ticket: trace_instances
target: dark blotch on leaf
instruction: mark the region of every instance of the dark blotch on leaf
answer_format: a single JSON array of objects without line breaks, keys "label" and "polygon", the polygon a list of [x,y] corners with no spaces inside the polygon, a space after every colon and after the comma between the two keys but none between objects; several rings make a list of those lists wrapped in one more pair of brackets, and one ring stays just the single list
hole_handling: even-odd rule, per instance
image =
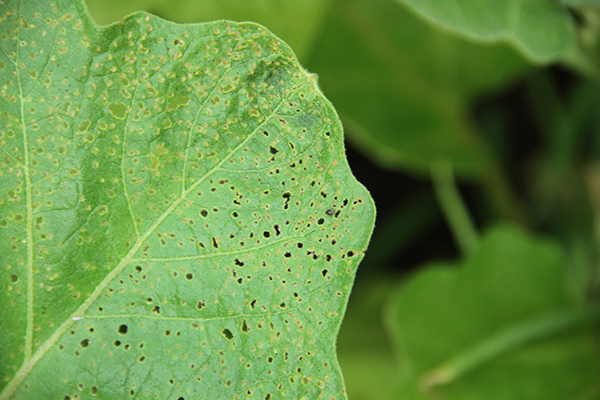
[{"label": "dark blotch on leaf", "polygon": [[232,333],[229,329],[225,328],[221,333],[227,340],[231,340],[233,338],[233,334]]}]

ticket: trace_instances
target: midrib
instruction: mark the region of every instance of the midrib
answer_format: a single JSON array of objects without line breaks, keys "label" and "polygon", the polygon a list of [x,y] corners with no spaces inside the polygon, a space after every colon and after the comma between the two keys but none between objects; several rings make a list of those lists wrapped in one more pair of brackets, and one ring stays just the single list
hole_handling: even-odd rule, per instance
[{"label": "midrib", "polygon": [[[28,362],[32,355],[33,341],[33,308],[34,303],[33,248],[33,216],[32,193],[32,185],[30,169],[28,132],[25,118],[24,95],[19,64],[20,57],[21,27],[17,29],[17,51],[15,63],[15,68],[19,92],[20,108],[23,137],[24,168],[25,180],[25,188],[27,216],[26,231],[27,259],[26,267],[27,273],[27,319],[25,343],[25,349],[24,364]],[[19,22],[20,24],[21,6],[21,2],[19,2]]]}]

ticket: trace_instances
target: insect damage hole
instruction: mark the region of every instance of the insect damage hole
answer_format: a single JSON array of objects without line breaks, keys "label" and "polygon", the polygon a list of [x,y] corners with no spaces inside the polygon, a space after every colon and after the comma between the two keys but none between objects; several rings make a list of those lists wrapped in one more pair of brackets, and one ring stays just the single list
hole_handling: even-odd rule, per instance
[{"label": "insect damage hole", "polygon": [[228,329],[226,328],[222,330],[221,333],[227,340],[229,340],[233,339],[233,335],[231,331]]},{"label": "insect damage hole", "polygon": [[119,334],[124,335],[126,334],[128,330],[128,326],[125,324],[121,324],[118,328],[117,330]]}]

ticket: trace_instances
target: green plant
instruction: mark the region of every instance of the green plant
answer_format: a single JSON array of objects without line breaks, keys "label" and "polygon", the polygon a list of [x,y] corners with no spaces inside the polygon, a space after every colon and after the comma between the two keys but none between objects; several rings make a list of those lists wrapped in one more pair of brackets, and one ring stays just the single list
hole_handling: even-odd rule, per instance
[{"label": "green plant", "polygon": [[[155,94],[128,90],[138,77],[112,82],[125,92],[76,112],[70,89],[62,85],[56,96],[70,94],[69,105],[47,111],[55,132],[84,131],[69,147],[70,160],[51,167],[64,172],[44,179],[56,185],[52,201],[61,202],[55,218],[77,248],[69,260],[88,266],[87,237],[112,259],[104,262],[113,268],[122,263],[123,288],[143,284],[138,275],[158,270],[135,272],[136,263],[123,265],[132,244],[142,245],[131,216],[152,205],[161,216],[192,186],[178,179],[193,173],[216,181],[201,192],[220,208],[198,205],[193,228],[185,211],[163,221],[170,227],[148,237],[154,249],[171,249],[179,240],[178,226],[212,253],[212,228],[231,232],[229,220],[220,218],[225,207],[256,207],[249,216],[269,238],[259,236],[258,253],[270,256],[262,281],[239,274],[258,258],[225,257],[206,282],[193,270],[191,282],[173,264],[159,273],[166,289],[153,288],[152,304],[140,303],[131,292],[126,299],[151,315],[156,305],[162,313],[211,312],[203,334],[226,347],[202,351],[208,371],[219,371],[212,382],[223,390],[218,393],[199,382],[200,398],[343,398],[344,383],[350,400],[435,398],[525,400],[600,399],[600,364],[597,354],[600,218],[600,120],[596,111],[600,106],[600,3],[596,0],[202,0],[86,0],[94,20],[107,25],[140,8],[174,21],[186,23],[223,19],[260,22],[290,45],[312,75],[301,68],[287,46],[256,25],[219,22],[177,27],[150,15],[151,21],[176,36],[154,46],[170,57],[200,41],[203,35],[180,36],[182,31],[212,27],[259,33],[262,57],[284,64],[250,66],[239,82],[263,82],[264,92],[244,105],[265,105],[271,113],[286,87],[296,85],[310,97],[287,109],[284,123],[274,120],[266,137],[256,133],[255,155],[240,162],[263,162],[270,192],[242,193],[253,186],[245,176],[232,182],[243,197],[223,197],[216,175],[228,175],[236,148],[215,149],[212,169],[206,166],[208,152],[191,167],[179,167],[195,155],[185,111],[203,103],[184,90],[195,78],[210,81],[211,73],[190,60],[185,69],[202,72],[178,83],[166,73]],[[28,163],[51,166],[48,151],[68,147],[50,140],[30,147],[28,162],[13,155],[20,152],[17,115],[40,105],[21,101],[15,75],[28,79],[28,68],[10,70],[11,63],[3,60],[0,87],[4,103],[19,110],[0,107],[4,123],[0,177],[0,249],[12,249],[1,256],[2,301],[10,302],[27,280],[9,270],[28,252],[54,261],[66,252],[56,246],[27,250],[27,220],[37,236],[46,228],[14,207],[23,206],[25,189],[17,186]],[[94,393],[102,399],[152,396],[193,398],[189,373],[147,381],[145,391],[128,376],[107,383],[116,393]],[[307,186],[306,195],[318,202],[312,221],[288,207],[295,207],[291,178],[275,190],[282,176],[303,176],[293,159],[300,151],[321,163],[306,174],[341,192],[334,201]],[[327,252],[330,246],[298,249],[296,234],[270,225],[292,214],[318,228],[313,239],[331,239],[340,217],[346,218],[348,243],[336,242],[337,254]],[[372,226],[373,210],[367,192],[355,182],[347,167],[336,114],[320,92],[332,101],[344,124],[353,172],[367,185],[378,205],[378,222],[357,279],[335,347],[344,378],[337,369],[334,342],[356,270]],[[145,134],[107,135],[77,118],[83,112],[114,120],[114,129],[151,122],[159,133],[141,154],[123,154],[123,143],[137,144]],[[168,355],[152,353],[152,360],[169,361],[173,372],[188,365],[176,334],[185,330],[160,327],[156,340],[175,344]],[[214,303],[177,297],[187,286],[212,282],[212,298],[238,300],[238,308],[219,309]],[[10,58],[16,30],[7,3],[0,0],[2,56]],[[308,338],[310,316],[289,307],[296,293],[305,305],[308,297],[327,308],[311,330],[321,343]],[[109,38],[126,37],[138,14],[101,30],[84,17],[85,28]],[[119,348],[109,350],[120,357],[140,352],[122,339],[117,321],[114,326],[93,327],[98,337],[118,337]],[[272,308],[270,326],[245,315],[228,318],[251,303],[253,298]],[[292,372],[278,343],[299,344],[293,366],[318,359],[295,374],[268,378],[277,371]],[[66,280],[57,290],[35,292],[53,301],[60,289],[72,308],[92,290],[71,289]],[[283,129],[300,130],[308,124],[318,141],[285,147]],[[45,375],[44,385],[72,398],[85,395],[74,381],[63,382]],[[108,188],[86,178],[100,173],[89,166],[100,154],[108,161],[100,175],[120,179]],[[167,98],[148,114],[125,99],[127,95]],[[304,268],[296,290],[289,287],[277,260]],[[134,159],[150,153],[145,181],[123,186],[122,176],[139,178]],[[93,346],[75,329],[69,344],[82,360]],[[136,185],[160,187],[165,204],[134,195]],[[9,361],[0,364],[10,376],[27,353],[1,350]],[[270,350],[250,347],[250,355],[230,359],[261,333]],[[351,262],[350,270],[323,268],[327,254]],[[4,314],[14,326],[27,333],[26,312]],[[161,291],[191,305],[156,304],[154,292]],[[345,198],[364,200],[357,209],[336,214]],[[92,235],[87,227],[106,219],[111,230]],[[85,86],[87,79],[65,70],[60,77]],[[51,50],[59,53],[67,47],[59,29]],[[91,154],[71,150],[99,147],[104,136],[103,153]],[[139,377],[150,358],[131,364]],[[117,279],[111,299],[97,298],[107,304],[121,296]],[[218,97],[220,101],[249,94],[233,91]],[[120,54],[114,66],[127,65],[129,53]],[[30,339],[51,331],[45,327],[31,330]],[[158,263],[163,254],[143,256],[149,264]],[[1,331],[4,337],[16,340],[23,334]],[[320,320],[332,323],[316,334]],[[258,389],[247,388],[243,380],[257,382]],[[51,271],[39,271],[44,280],[54,277]],[[182,58],[197,60],[193,53],[182,51]],[[110,201],[121,207],[98,208]],[[285,245],[296,245],[287,258]],[[72,324],[87,329],[84,319]],[[218,115],[218,105],[205,105]],[[29,47],[18,50],[29,57]]]},{"label": "green plant", "polygon": [[333,347],[358,264],[373,228],[374,206],[368,193],[351,174],[345,158],[340,120],[317,86],[315,77],[302,69],[288,46],[258,24],[229,22],[177,25],[143,12],[135,14],[116,24],[101,29],[88,17],[83,2],[8,2],[2,5],[0,169],[1,328],[0,399],[155,398],[167,399],[344,397],[345,389]]}]

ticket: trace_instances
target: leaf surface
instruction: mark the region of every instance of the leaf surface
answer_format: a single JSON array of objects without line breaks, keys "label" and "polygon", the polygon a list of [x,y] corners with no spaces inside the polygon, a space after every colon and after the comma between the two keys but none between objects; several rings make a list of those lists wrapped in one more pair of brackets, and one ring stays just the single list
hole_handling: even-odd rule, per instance
[{"label": "leaf surface", "polygon": [[482,46],[471,43],[430,27],[392,0],[336,0],[308,65],[319,74],[320,83],[328,97],[333,101],[357,146],[382,165],[429,176],[431,163],[441,159],[450,160],[456,172],[464,177],[481,177],[489,166],[489,152],[473,128],[469,116],[469,104],[481,95],[495,91],[513,81],[527,69],[524,61],[505,46]]},{"label": "leaf surface", "polygon": [[345,398],[345,390],[333,346],[356,270],[373,227],[374,207],[368,192],[353,178],[345,159],[342,128],[334,109],[318,89],[315,76],[304,71],[288,46],[258,24],[223,22],[179,26],[142,12],[102,29],[90,20],[81,1],[10,1],[1,2],[0,47],[0,399],[112,398],[209,399]]},{"label": "leaf surface", "polygon": [[[460,265],[429,265],[399,289],[392,301],[388,318],[399,353],[400,359],[404,360],[403,373],[406,383],[398,399],[427,399],[438,395],[448,399],[552,399],[583,398],[597,392],[599,366],[596,356],[593,331],[585,328],[582,311],[566,288],[565,258],[561,247],[554,243],[534,238],[512,227],[499,226],[484,235],[477,253]],[[597,306],[591,318],[599,318]]]},{"label": "leaf surface", "polygon": [[549,0],[516,0],[508,1],[486,0],[457,0],[443,1],[421,0],[397,0],[413,9],[433,23],[444,27],[471,39],[480,40],[491,42],[504,41],[510,43],[531,61],[538,63],[548,63],[561,59],[574,49],[576,45],[576,38],[574,24],[568,9],[557,1]]},{"label": "leaf surface", "polygon": [[180,23],[205,22],[221,19],[240,21],[253,21],[262,24],[290,45],[300,60],[304,59],[310,51],[332,0],[305,0],[299,1],[277,0],[204,0],[200,1],[190,0],[86,0],[92,17],[96,22],[103,25],[111,23],[134,11],[143,10],[154,13],[166,19]]}]

